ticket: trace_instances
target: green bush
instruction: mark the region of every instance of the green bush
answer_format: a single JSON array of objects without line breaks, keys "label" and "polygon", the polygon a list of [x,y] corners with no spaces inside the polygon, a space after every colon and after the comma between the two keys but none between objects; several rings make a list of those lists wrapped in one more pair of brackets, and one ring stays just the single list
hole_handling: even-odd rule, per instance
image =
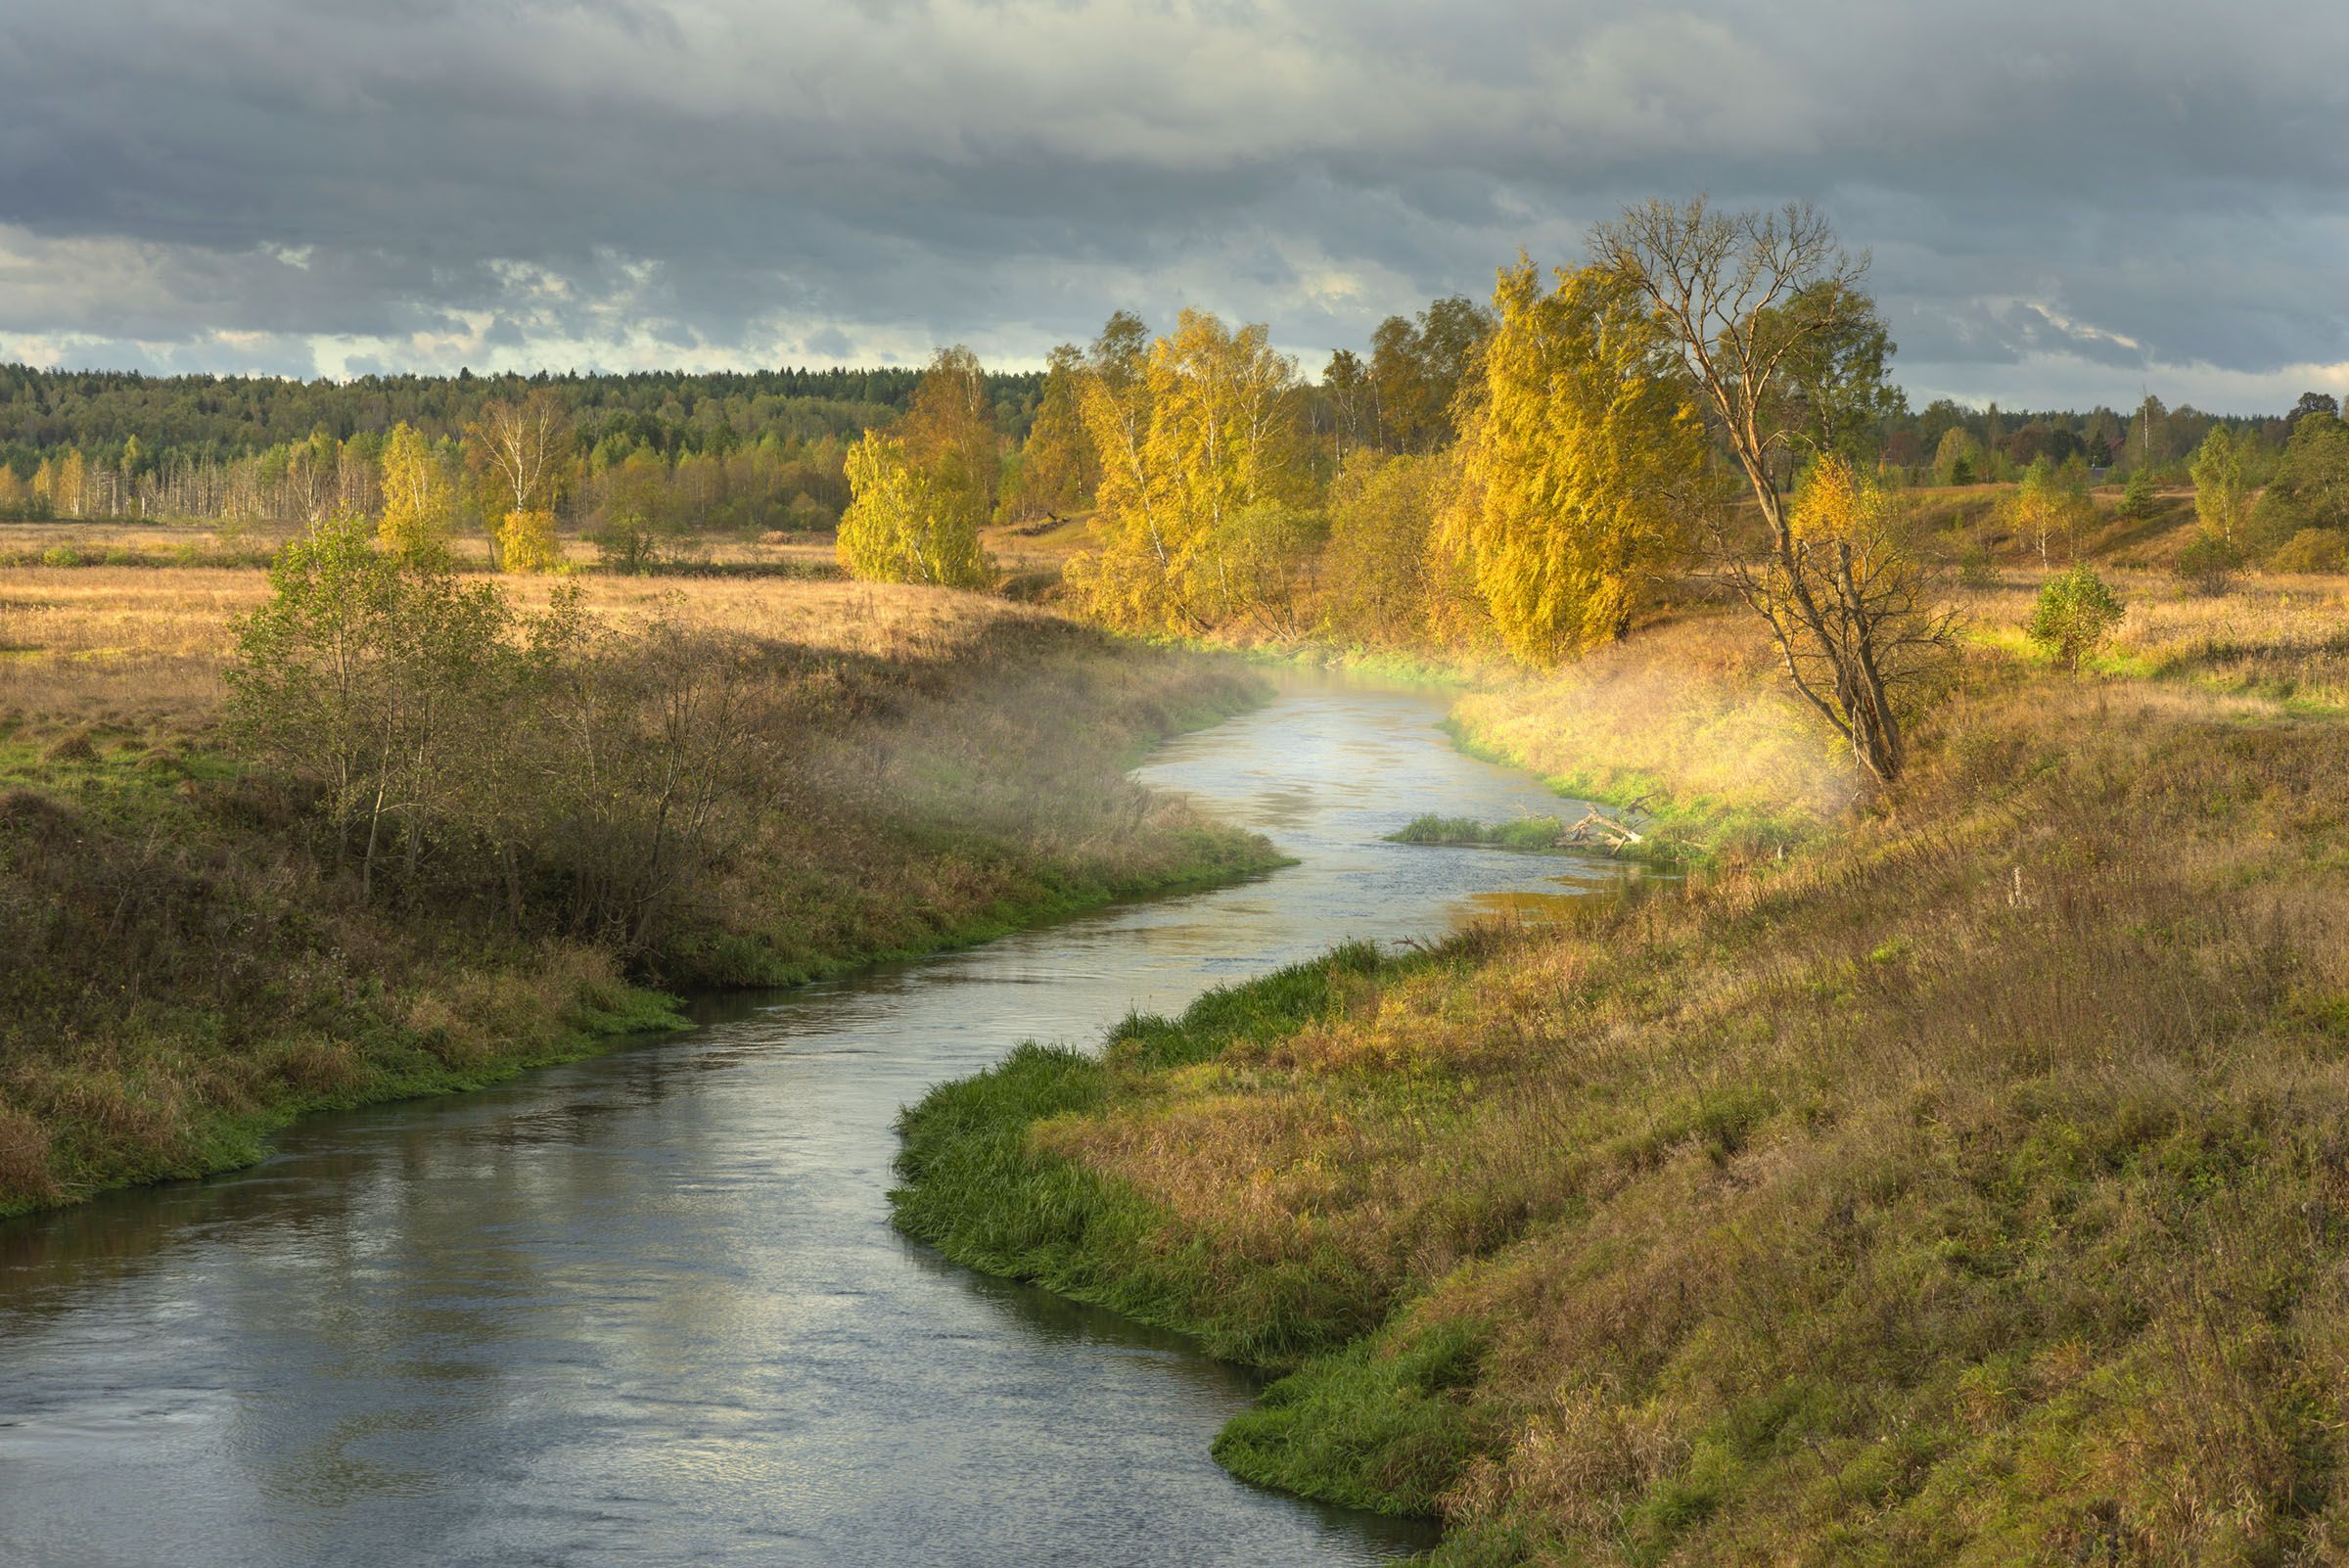
[{"label": "green bush", "polygon": [[2029,639],[2077,671],[2083,660],[2105,642],[2126,613],[2123,604],[2092,568],[2080,564],[2048,580],[2024,628]]},{"label": "green bush", "polygon": [[2223,594],[2231,584],[2234,574],[2242,564],[2241,553],[2234,543],[2216,531],[2205,530],[2179,555],[2176,567],[2179,576],[2195,591],[2207,595]]},{"label": "green bush", "polygon": [[55,545],[43,550],[40,559],[43,566],[53,568],[71,568],[81,565],[81,557],[72,547],[66,545]]}]

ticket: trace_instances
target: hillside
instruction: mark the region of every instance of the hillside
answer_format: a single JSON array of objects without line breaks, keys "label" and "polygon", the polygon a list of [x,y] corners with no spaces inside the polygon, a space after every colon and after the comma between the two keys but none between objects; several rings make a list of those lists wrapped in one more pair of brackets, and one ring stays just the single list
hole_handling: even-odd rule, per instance
[{"label": "hillside", "polygon": [[898,1222],[961,1260],[1204,1335],[1214,1348],[1287,1374],[1218,1447],[1240,1474],[1319,1497],[1446,1519],[1439,1563],[2320,1562],[2349,1549],[2349,1164],[2339,1130],[2349,1117],[2349,788],[2338,765],[2349,700],[2349,611],[2337,581],[2271,582],[2207,600],[2140,576],[2118,645],[2078,679],[2024,656],[2006,633],[2028,601],[2021,585],[1968,596],[1976,636],[1900,794],[1861,815],[1788,790],[1801,759],[1724,781],[1716,723],[1740,702],[1773,703],[1743,623],[1701,616],[1639,635],[1619,661],[1705,669],[1688,700],[1642,691],[1646,730],[1690,741],[1620,758],[1601,669],[1487,698],[1464,713],[1470,735],[1635,773],[1734,809],[1812,823],[1783,859],[1766,842],[1552,927],[1491,930],[1429,954],[1356,951],[1117,1031],[1105,1055],[1032,1048],[908,1113]]}]

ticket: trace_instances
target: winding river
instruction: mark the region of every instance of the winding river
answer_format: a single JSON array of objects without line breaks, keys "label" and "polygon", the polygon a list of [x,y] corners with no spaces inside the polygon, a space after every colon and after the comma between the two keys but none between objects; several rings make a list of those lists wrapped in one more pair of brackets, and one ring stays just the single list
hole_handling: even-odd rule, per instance
[{"label": "winding river", "polygon": [[1233,1481],[1209,1459],[1209,1439],[1257,1385],[1171,1336],[948,1266],[889,1226],[893,1115],[932,1084],[981,1069],[1024,1037],[1090,1042],[1131,1007],[1173,1012],[1201,991],[1302,959],[1349,938],[1428,938],[1478,914],[1613,884],[1611,864],[1382,843],[1381,836],[1428,808],[1491,819],[1558,808],[1535,783],[1453,751],[1434,696],[1298,675],[1263,710],[1166,745],[1137,775],[1266,833],[1301,863],[1251,884],[1113,907],[956,953],[705,1010],[703,1027],[470,1094],[303,1122],[263,1165],[225,1176],[115,1194],[72,1210],[0,1225],[0,1563],[65,1568],[411,1564],[1242,1565],[1366,1563],[1427,1545],[1425,1527],[1318,1507]]}]

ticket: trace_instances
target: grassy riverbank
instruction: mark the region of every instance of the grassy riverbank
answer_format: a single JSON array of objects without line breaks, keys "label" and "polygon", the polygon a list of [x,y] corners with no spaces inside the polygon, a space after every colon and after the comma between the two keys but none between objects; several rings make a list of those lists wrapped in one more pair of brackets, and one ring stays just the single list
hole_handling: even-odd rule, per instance
[{"label": "grassy riverbank", "polygon": [[[2349,791],[2339,701],[2349,682],[2349,614],[2338,583],[2264,583],[2221,599],[2178,600],[2147,579],[2104,671],[2076,679],[1984,639],[1917,737],[1918,762],[1897,799],[1856,813],[1803,759],[1726,741],[1773,697],[1758,672],[1725,669],[1668,745],[1634,722],[1663,700],[1635,666],[1713,643],[1703,621],[1669,626],[1557,687],[1493,699],[1539,745],[1541,713],[1583,726],[1556,764],[1810,824],[1788,854],[1725,853],[1687,882],[1590,904],[1559,928],[1490,933],[1387,961],[1357,950],[1202,1001],[1178,1020],[1131,1019],[1099,1056],[1030,1048],[908,1113],[899,1223],[957,1258],[1203,1335],[1211,1348],[1289,1374],[1217,1447],[1240,1474],[1322,1498],[1447,1519],[1443,1563],[2317,1563],[2349,1550]],[[1972,597],[1981,626],[2020,618],[2021,587]]]},{"label": "grassy riverbank", "polygon": [[791,982],[858,962],[934,950],[1128,893],[1226,879],[1267,863],[1267,848],[1130,785],[1121,769],[1155,738],[1245,707],[1256,687],[1227,667],[1113,642],[1056,618],[975,596],[788,581],[711,581],[665,602],[665,584],[591,580],[591,609],[619,621],[667,605],[689,627],[726,633],[767,716],[757,802],[652,944],[631,953],[505,908],[453,866],[367,899],[325,840],[303,794],[234,754],[217,726],[228,616],[261,601],[257,572],[81,568],[0,573],[0,1215],[71,1199],[105,1186],[220,1169],[256,1158],[268,1130],[305,1111],[469,1086],[673,1019],[662,989]]}]

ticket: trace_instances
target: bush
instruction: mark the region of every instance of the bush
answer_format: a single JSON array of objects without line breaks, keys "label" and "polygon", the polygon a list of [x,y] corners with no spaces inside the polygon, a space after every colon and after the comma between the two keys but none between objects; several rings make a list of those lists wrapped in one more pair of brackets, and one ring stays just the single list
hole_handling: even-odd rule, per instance
[{"label": "bush", "polygon": [[2241,565],[2241,552],[2228,539],[2218,532],[2206,530],[2181,552],[2176,565],[2179,576],[2198,593],[2215,596],[2228,590],[2234,573]]},{"label": "bush", "polygon": [[2056,576],[2045,583],[2033,614],[2024,628],[2029,639],[2077,671],[2085,658],[2105,642],[2124,615],[2124,605],[2093,569],[2082,564]]},{"label": "bush", "polygon": [[2340,530],[2325,528],[2305,528],[2298,530],[2268,559],[2269,570],[2284,573],[2330,574],[2349,571],[2349,534]]},{"label": "bush", "polygon": [[77,551],[67,545],[56,545],[43,550],[40,559],[43,566],[53,568],[71,568],[81,565],[81,559]]}]

